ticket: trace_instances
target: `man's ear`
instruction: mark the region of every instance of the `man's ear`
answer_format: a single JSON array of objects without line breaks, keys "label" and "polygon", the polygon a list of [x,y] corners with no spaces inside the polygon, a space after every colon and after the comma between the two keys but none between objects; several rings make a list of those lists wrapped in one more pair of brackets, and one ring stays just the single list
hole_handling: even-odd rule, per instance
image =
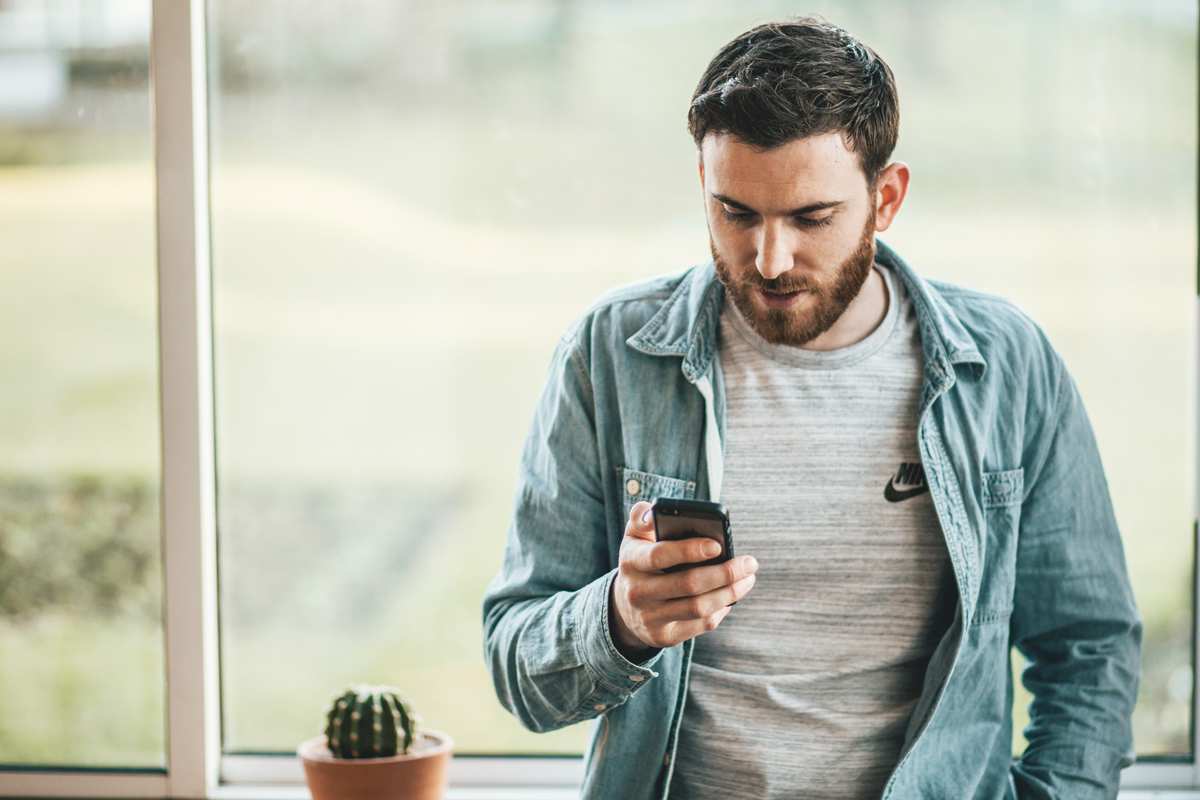
[{"label": "man's ear", "polygon": [[875,207],[876,215],[875,228],[878,233],[888,229],[898,212],[905,198],[910,175],[909,167],[904,162],[893,162],[882,170],[876,182],[875,199]]}]

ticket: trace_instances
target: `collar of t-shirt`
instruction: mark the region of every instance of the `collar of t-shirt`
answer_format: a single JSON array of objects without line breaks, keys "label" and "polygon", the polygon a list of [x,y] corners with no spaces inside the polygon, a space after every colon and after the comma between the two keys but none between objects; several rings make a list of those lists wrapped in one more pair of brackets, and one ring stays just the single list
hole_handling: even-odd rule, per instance
[{"label": "collar of t-shirt", "polygon": [[776,361],[801,368],[833,370],[851,366],[865,360],[882,348],[896,328],[900,315],[899,285],[888,268],[875,264],[874,268],[879,272],[884,281],[888,304],[884,319],[866,338],[845,347],[830,351],[814,351],[788,345],[774,344],[762,338],[750,325],[726,293],[721,321],[729,321],[728,327],[764,356]]}]

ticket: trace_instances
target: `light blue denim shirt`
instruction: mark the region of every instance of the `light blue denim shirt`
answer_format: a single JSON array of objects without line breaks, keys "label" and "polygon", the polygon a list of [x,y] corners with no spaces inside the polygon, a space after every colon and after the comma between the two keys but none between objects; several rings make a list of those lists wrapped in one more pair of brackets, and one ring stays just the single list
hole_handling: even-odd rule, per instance
[{"label": "light blue denim shirt", "polygon": [[[1092,431],[1075,385],[1042,331],[1009,301],[921,277],[881,242],[876,257],[903,280],[919,317],[926,376],[919,413],[919,449],[960,592],[956,618],[932,656],[898,764],[885,787],[883,798],[1110,798],[1116,795],[1120,770],[1133,761],[1131,719],[1140,668],[1141,623],[1128,580],[1121,541]],[[615,649],[609,631],[608,596],[629,511],[634,502],[660,497],[708,498],[721,480],[725,401],[716,338],[723,288],[710,261],[681,273],[614,290],[588,309],[567,331],[556,350],[524,448],[503,565],[483,600],[486,657],[499,699],[529,730],[546,731],[592,719],[582,797],[645,800],[667,797],[694,641],[661,651],[644,664],[630,663]],[[1010,646],[1029,660],[1021,680],[1033,694],[1025,753],[1012,761]]]}]

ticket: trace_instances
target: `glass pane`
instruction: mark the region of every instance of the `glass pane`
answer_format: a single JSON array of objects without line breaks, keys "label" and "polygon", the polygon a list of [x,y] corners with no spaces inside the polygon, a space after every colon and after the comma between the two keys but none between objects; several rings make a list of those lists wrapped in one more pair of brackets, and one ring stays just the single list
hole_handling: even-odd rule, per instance
[{"label": "glass pane", "polygon": [[154,190],[148,81],[149,1],[141,0],[90,2],[11,0],[0,3],[0,315],[0,764],[161,768],[165,765],[164,672],[159,504],[160,464]]},{"label": "glass pane", "polygon": [[[684,114],[697,79],[717,47],[755,23],[795,12],[787,2],[468,0],[454,4],[360,0],[334,8],[309,0],[274,5],[215,0],[213,11],[213,180],[225,742],[230,750],[288,750],[315,731],[325,698],[347,681],[393,682],[411,692],[429,724],[453,733],[462,752],[579,752],[582,730],[537,736],[522,731],[495,702],[480,652],[479,597],[499,564],[521,443],[550,353],[568,322],[607,287],[694,264],[707,256],[707,236]],[[923,272],[1009,295],[1041,322],[1080,383],[1101,443],[1147,629],[1142,698],[1136,720],[1139,753],[1186,753],[1190,698],[1192,417],[1195,212],[1195,7],[1171,2],[1112,4],[896,0],[816,4],[815,10],[862,36],[894,66],[904,116],[899,151],[916,175],[905,210],[886,238]]]},{"label": "glass pane", "polygon": [[[1100,446],[1136,595],[1146,623],[1143,672],[1134,724],[1138,755],[1188,754],[1192,682],[1192,548],[1195,420],[1196,240],[1196,7],[1177,3],[1093,4],[1061,3],[926,7],[886,47],[911,54],[897,71],[904,117],[897,157],[913,165],[916,177],[900,222],[887,238],[926,273],[1012,298],[1038,322],[1066,361],[1084,397]],[[1014,750],[1021,751],[1028,695],[1017,683]]]}]

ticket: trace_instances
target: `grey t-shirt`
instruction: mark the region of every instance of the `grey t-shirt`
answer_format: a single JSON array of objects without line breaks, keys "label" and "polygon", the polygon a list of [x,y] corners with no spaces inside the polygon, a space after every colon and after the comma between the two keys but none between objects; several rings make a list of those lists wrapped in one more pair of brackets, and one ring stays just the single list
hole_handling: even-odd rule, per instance
[{"label": "grey t-shirt", "polygon": [[920,464],[917,428],[923,369],[920,335],[911,300],[886,268],[876,266],[886,281],[889,301],[885,319],[866,339],[837,351],[817,352],[770,344],[757,335],[726,298],[720,322],[720,355],[728,397],[723,502],[729,512],[736,553],[755,556],[760,563],[756,585],[713,632],[697,637],[670,796],[672,800],[877,799],[899,756],[908,720],[919,696],[928,659],[951,622],[956,596],[948,553]]}]

